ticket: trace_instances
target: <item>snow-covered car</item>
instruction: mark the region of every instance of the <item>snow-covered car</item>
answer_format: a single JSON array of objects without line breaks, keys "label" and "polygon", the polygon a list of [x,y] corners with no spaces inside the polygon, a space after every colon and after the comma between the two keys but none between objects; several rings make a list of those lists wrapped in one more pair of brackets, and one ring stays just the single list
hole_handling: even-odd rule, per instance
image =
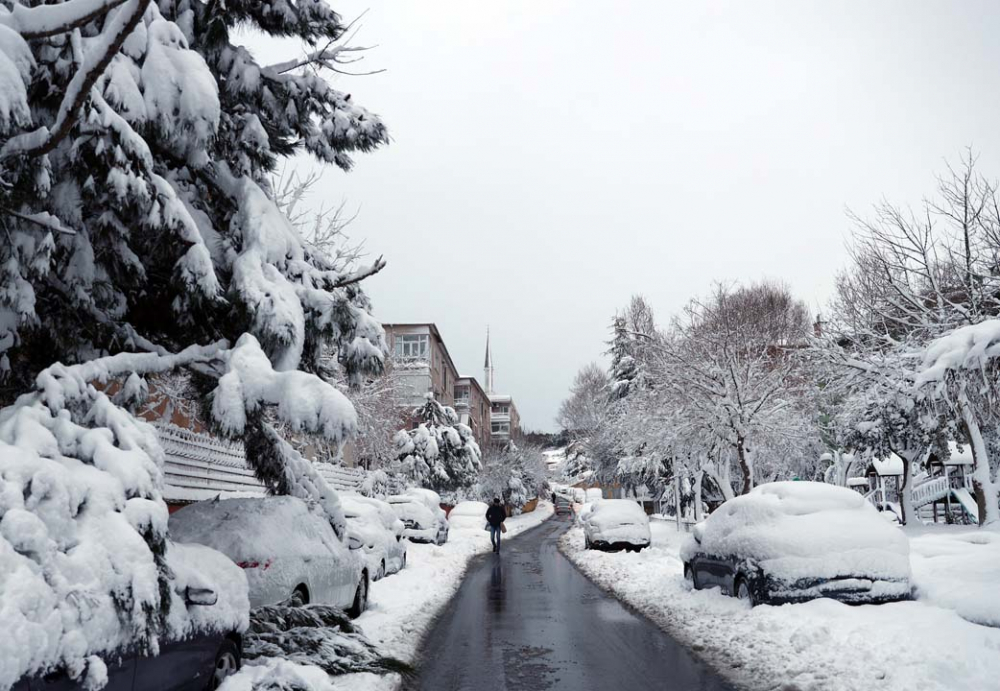
[{"label": "snow-covered car", "polygon": [[[242,636],[248,609],[246,578],[234,564],[223,555],[202,545],[170,543],[167,552],[167,562],[176,577],[177,597],[171,607],[186,607],[189,624],[183,631],[174,630],[173,624],[181,618],[174,616],[169,620],[167,634],[160,641],[156,656],[140,654],[133,648],[113,650],[99,655],[107,667],[107,682],[102,691],[142,691],[146,689],[162,689],[200,691],[218,688],[226,678],[240,670],[242,659]],[[11,691],[84,691],[87,687],[82,680],[73,680],[65,671],[55,670],[38,677],[22,679],[14,684]]]},{"label": "snow-covered car", "polygon": [[341,503],[352,539],[360,540],[367,565],[373,580],[379,580],[385,575],[398,572],[405,565],[406,543],[402,538],[402,523],[393,516],[400,529],[398,533],[385,525],[377,508],[369,503],[358,501],[353,497],[342,494]]},{"label": "snow-covered car", "polygon": [[581,512],[581,522],[584,531],[586,549],[639,551],[649,546],[651,538],[648,518],[643,509],[636,501],[625,499],[603,499],[590,505],[585,514]]},{"label": "snow-covered car", "polygon": [[729,500],[694,529],[681,548],[685,576],[696,589],[716,587],[752,604],[797,602],[826,597],[849,603],[880,603],[910,598],[909,542],[901,530],[885,521],[877,510],[856,491],[819,482],[774,482],[759,486],[746,495]]},{"label": "snow-covered car", "polygon": [[387,501],[405,526],[403,536],[414,542],[443,544],[447,541],[449,526],[447,520],[434,514],[423,501],[412,495],[406,494],[389,496]]},{"label": "snow-covered car", "polygon": [[447,541],[450,524],[447,518],[447,513],[441,508],[441,498],[439,494],[432,490],[424,488],[410,488],[406,490],[405,494],[415,497],[425,505],[430,510],[438,524],[439,532],[443,533],[443,538],[439,544],[442,544]]},{"label": "snow-covered car", "polygon": [[477,501],[465,501],[457,504],[448,514],[448,520],[451,528],[458,530],[476,530],[483,531],[486,527],[486,513],[489,507],[485,502]]},{"label": "snow-covered car", "polygon": [[330,604],[345,609],[351,617],[360,615],[367,607],[369,571],[360,552],[361,542],[338,537],[328,517],[320,507],[289,496],[220,499],[198,502],[185,507],[169,516],[169,532],[174,539],[209,546],[223,553],[243,569],[248,579],[250,607],[278,604],[285,602]]}]

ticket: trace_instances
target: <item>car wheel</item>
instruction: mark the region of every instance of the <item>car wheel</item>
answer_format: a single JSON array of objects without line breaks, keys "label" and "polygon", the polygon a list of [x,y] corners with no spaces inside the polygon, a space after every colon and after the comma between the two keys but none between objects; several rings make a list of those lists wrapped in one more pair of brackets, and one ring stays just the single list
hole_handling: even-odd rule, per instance
[{"label": "car wheel", "polygon": [[220,647],[215,657],[215,662],[211,678],[206,688],[211,691],[220,688],[226,678],[237,673],[241,666],[241,658],[239,649],[235,642],[227,638]]},{"label": "car wheel", "polygon": [[378,572],[377,572],[374,580],[379,580],[386,576],[386,565],[383,559],[380,564]]},{"label": "car wheel", "polygon": [[368,602],[368,583],[367,572],[362,574],[361,582],[359,582],[351,608],[347,612],[351,618],[356,618],[366,611]]},{"label": "car wheel", "polygon": [[684,579],[691,585],[692,589],[698,589],[699,587],[696,581],[695,577],[695,573],[692,566],[686,563],[684,566]]},{"label": "car wheel", "polygon": [[748,602],[752,608],[756,603],[753,594],[747,579],[738,576],[735,586],[735,595],[737,599]]},{"label": "car wheel", "polygon": [[294,590],[289,600],[290,607],[291,606],[297,607],[309,604],[309,596],[308,589],[303,585],[299,585]]}]

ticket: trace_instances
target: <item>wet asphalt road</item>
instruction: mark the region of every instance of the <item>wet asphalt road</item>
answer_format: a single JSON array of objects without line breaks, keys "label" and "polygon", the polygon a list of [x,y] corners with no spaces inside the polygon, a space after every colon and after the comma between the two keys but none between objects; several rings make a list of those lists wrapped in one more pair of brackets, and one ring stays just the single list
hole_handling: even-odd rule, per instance
[{"label": "wet asphalt road", "polygon": [[684,647],[592,584],[557,549],[558,538],[569,526],[569,518],[555,518],[504,543],[501,555],[488,554],[474,559],[458,592],[429,635],[421,652],[419,677],[406,688],[427,691],[510,691],[651,689],[685,691],[732,691],[715,673],[694,659]]}]

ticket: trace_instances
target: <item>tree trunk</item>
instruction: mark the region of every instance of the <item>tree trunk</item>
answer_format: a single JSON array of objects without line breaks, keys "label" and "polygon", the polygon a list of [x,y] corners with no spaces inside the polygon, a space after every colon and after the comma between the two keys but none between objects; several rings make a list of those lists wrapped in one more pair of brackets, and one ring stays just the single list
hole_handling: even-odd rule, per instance
[{"label": "tree trunk", "polygon": [[1000,508],[996,484],[992,481],[988,454],[982,434],[963,386],[958,395],[958,406],[970,438],[974,461],[973,468],[973,485],[976,497],[979,525],[984,526],[1000,522]]},{"label": "tree trunk", "polygon": [[753,473],[747,455],[745,447],[745,440],[742,435],[738,435],[736,445],[739,465],[743,476],[743,481],[740,493],[742,495],[748,494],[753,486]]},{"label": "tree trunk", "polygon": [[705,472],[700,470],[695,473],[694,492],[694,514],[695,522],[699,522],[703,519],[702,512],[702,483]]}]

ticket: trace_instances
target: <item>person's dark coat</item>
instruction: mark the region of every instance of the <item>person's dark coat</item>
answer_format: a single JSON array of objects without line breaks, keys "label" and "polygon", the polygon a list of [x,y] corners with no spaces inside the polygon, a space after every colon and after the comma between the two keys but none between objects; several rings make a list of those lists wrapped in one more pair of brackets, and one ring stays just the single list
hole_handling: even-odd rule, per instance
[{"label": "person's dark coat", "polygon": [[495,527],[499,527],[507,517],[505,509],[503,506],[496,504],[491,504],[486,513],[486,519],[489,524]]}]

